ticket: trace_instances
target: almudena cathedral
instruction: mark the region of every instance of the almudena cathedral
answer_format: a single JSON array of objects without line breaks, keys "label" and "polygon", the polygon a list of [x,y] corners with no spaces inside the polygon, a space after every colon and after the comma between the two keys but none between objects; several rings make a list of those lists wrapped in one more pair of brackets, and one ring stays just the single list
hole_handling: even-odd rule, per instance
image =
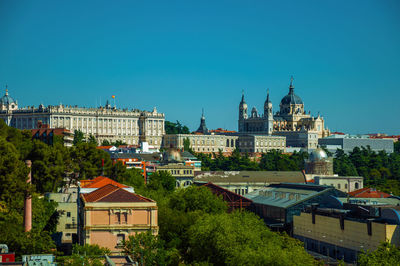
[{"label": "almudena cathedral", "polygon": [[112,106],[108,103],[104,106],[96,108],[83,108],[85,107],[59,105],[46,107],[42,104],[37,107],[30,107],[18,108],[18,102],[11,97],[6,88],[6,93],[0,100],[0,117],[5,121],[7,125],[20,129],[32,129],[37,128],[38,122],[49,125],[50,128],[65,128],[71,131],[80,130],[87,136],[92,135],[96,137],[99,142],[106,140],[112,141],[121,140],[125,143],[135,145],[145,141],[151,145],[158,148],[161,146],[162,138],[165,133],[164,127],[165,119],[165,114],[157,112],[156,108],[151,111],[143,111],[136,109],[131,110],[125,109],[118,109]]}]

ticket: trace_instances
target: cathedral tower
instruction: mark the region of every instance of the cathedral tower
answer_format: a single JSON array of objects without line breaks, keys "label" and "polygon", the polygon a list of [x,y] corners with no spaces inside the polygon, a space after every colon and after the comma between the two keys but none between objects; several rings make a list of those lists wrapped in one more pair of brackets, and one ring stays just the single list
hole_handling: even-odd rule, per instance
[{"label": "cathedral tower", "polygon": [[238,131],[243,133],[244,129],[245,120],[248,118],[247,109],[248,108],[246,103],[244,99],[244,92],[242,92],[242,97],[241,101],[239,105],[239,112],[238,127]]},{"label": "cathedral tower", "polygon": [[269,88],[267,91],[267,96],[266,100],[264,104],[264,131],[268,132],[268,134],[272,134],[273,128],[273,121],[274,123],[273,114],[273,106],[271,100],[270,102],[269,93]]}]

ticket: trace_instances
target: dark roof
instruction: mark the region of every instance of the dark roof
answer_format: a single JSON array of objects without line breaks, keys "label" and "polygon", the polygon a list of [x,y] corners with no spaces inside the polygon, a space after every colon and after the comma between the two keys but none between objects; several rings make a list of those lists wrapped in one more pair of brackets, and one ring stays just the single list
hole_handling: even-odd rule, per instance
[{"label": "dark roof", "polygon": [[12,103],[16,103],[14,99],[8,95],[8,91],[6,88],[6,92],[5,95],[1,98],[0,99],[0,104],[4,105],[8,105]]},{"label": "dark roof", "polygon": [[304,177],[301,171],[215,171],[217,172],[209,171],[203,171],[196,174],[195,179],[196,181],[211,182],[215,184],[224,183],[228,182],[231,183],[251,182],[256,183],[284,183],[282,182],[291,183],[304,183]]},{"label": "dark roof", "polygon": [[132,193],[111,184],[108,184],[90,193],[86,194],[81,194],[85,202],[153,202],[153,201],[137,194]]},{"label": "dark roof", "polygon": [[303,104],[303,102],[301,98],[294,93],[294,87],[292,84],[293,79],[292,79],[289,87],[289,91],[288,95],[284,96],[281,101],[281,105],[298,104]]}]

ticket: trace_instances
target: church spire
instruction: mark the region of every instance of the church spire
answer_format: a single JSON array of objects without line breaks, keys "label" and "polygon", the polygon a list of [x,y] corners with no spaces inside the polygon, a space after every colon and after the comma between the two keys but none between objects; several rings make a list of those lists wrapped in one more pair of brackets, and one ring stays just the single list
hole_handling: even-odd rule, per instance
[{"label": "church spire", "polygon": [[269,103],[271,102],[269,96],[269,87],[267,90],[267,97],[266,102]]},{"label": "church spire", "polygon": [[202,114],[201,118],[200,125],[196,132],[204,134],[207,134],[208,132],[208,128],[207,130],[205,119],[204,112],[204,108],[202,108]]},{"label": "church spire", "polygon": [[292,75],[290,79],[289,94],[293,94],[294,92],[293,80],[294,80],[293,76]]},{"label": "church spire", "polygon": [[244,90],[242,90],[242,96],[240,104],[241,102],[241,104],[245,103],[244,94]]},{"label": "church spire", "polygon": [[8,96],[8,87],[7,83],[5,87],[6,89],[5,96]]}]

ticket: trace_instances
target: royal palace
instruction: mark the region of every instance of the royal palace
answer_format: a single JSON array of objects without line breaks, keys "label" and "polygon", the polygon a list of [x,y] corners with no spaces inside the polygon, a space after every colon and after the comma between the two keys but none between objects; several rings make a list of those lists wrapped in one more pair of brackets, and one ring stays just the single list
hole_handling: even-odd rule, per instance
[{"label": "royal palace", "polygon": [[0,118],[4,120],[7,125],[20,129],[32,129],[37,128],[39,122],[46,124],[51,128],[64,128],[73,132],[79,130],[84,133],[86,137],[93,135],[101,143],[104,139],[113,142],[119,140],[127,144],[136,145],[142,142],[146,142],[155,147],[159,148],[162,142],[162,138],[165,133],[164,129],[165,115],[157,112],[156,108],[151,111],[143,111],[136,109],[131,110],[114,108],[108,103],[104,106],[96,108],[83,108],[85,107],[59,105],[46,107],[42,104],[37,107],[30,107],[18,108],[18,102],[11,97],[6,88],[6,93],[0,100]]}]

